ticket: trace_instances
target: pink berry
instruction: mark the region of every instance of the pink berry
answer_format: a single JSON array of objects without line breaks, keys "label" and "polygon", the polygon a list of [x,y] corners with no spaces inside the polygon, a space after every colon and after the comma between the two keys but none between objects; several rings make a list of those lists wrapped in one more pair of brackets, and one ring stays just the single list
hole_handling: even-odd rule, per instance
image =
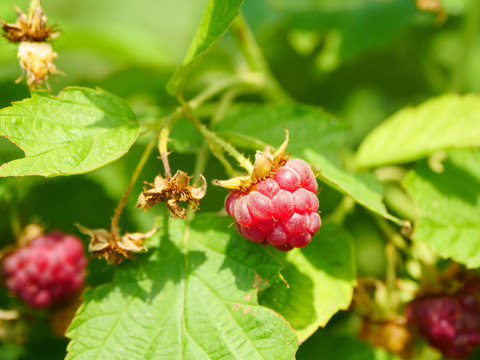
[{"label": "pink berry", "polygon": [[250,212],[248,208],[247,199],[246,197],[241,197],[236,201],[233,214],[237,222],[241,225],[245,227],[249,227],[255,224],[256,220],[256,219]]},{"label": "pink berry", "polygon": [[281,223],[278,223],[272,230],[272,231],[268,233],[267,238],[268,242],[274,246],[276,247],[285,245],[288,241],[289,240],[289,236],[284,228]]},{"label": "pink berry", "polygon": [[293,235],[302,235],[308,231],[309,223],[309,214],[301,214],[294,212],[291,217],[281,219],[283,225],[287,232]]},{"label": "pink berry", "polygon": [[275,219],[281,219],[289,216],[293,213],[294,209],[293,194],[285,190],[279,190],[276,195],[272,199],[272,214]]},{"label": "pink berry", "polygon": [[267,178],[259,183],[257,186],[256,191],[270,198],[270,199],[280,190],[280,186],[278,184],[275,180],[271,178]]},{"label": "pink berry", "polygon": [[228,213],[235,219],[238,232],[247,239],[256,242],[261,242],[270,244],[281,251],[288,251],[296,247],[303,247],[309,244],[313,236],[321,226],[321,220],[318,211],[319,202],[316,193],[318,187],[315,177],[308,164],[302,160],[296,159],[289,161],[275,172],[274,176],[261,181],[252,189],[244,193],[234,192],[228,195],[225,201],[225,207]]},{"label": "pink berry", "polygon": [[254,191],[246,196],[247,200],[247,204],[250,212],[257,220],[267,220],[272,218],[272,205],[270,200],[267,196],[263,195],[257,191]]},{"label": "pink berry", "polygon": [[65,300],[80,288],[84,282],[87,260],[84,254],[84,248],[81,240],[74,236],[58,232],[54,232],[33,239],[29,244],[9,254],[3,259],[2,268],[7,287],[27,304],[36,308],[45,308],[55,302]]},{"label": "pink berry", "polygon": [[282,189],[292,192],[299,188],[302,184],[302,180],[299,174],[294,170],[285,166],[277,170],[275,174],[274,179]]},{"label": "pink berry", "polygon": [[262,242],[264,241],[266,237],[266,233],[262,231],[255,226],[249,227],[244,227],[236,223],[237,231],[246,238],[251,241],[256,242]]}]

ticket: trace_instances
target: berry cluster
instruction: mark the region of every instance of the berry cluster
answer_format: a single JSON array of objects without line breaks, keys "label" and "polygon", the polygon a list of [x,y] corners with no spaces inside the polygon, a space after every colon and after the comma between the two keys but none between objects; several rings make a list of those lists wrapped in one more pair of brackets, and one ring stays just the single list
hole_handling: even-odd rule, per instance
[{"label": "berry cluster", "polygon": [[429,342],[433,346],[438,349],[446,356],[460,359],[468,357],[474,348],[480,345],[480,285],[478,283],[469,283],[459,292],[453,295],[443,294],[425,296],[416,299],[409,304],[406,311],[408,321],[418,327],[419,331]]},{"label": "berry cluster", "polygon": [[84,282],[87,259],[84,254],[84,248],[81,240],[74,236],[56,232],[34,238],[29,244],[7,255],[2,262],[3,273],[6,281],[6,285],[11,291],[22,299],[28,305],[37,308],[44,308],[59,300],[63,300],[78,290]]},{"label": "berry cluster", "polygon": [[314,175],[308,164],[304,160],[294,159],[289,161],[275,172],[274,176],[263,180],[257,184],[247,193],[233,192],[228,195],[225,202],[226,211],[235,219],[238,232],[250,241],[272,244],[276,248],[283,251],[288,251],[295,247],[301,248],[309,244],[313,235],[319,228],[321,224],[320,216],[317,212],[319,203],[315,193],[319,189]]}]

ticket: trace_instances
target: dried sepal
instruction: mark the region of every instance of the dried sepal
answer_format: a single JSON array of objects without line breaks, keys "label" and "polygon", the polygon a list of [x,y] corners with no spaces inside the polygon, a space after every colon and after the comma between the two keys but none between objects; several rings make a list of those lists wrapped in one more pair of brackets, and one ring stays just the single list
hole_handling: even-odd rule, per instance
[{"label": "dried sepal", "polygon": [[[10,42],[19,43],[17,55],[26,78],[28,87],[31,88],[38,88],[40,84],[46,80],[49,74],[62,74],[54,65],[53,61],[57,56],[48,40],[58,37],[61,33],[53,31],[54,26],[47,26],[47,17],[39,4],[28,16],[16,7],[17,19],[15,23],[11,24],[0,19],[0,23],[1,27],[5,33],[4,35]],[[16,81],[19,82],[23,79],[23,76]]]},{"label": "dried sepal", "polygon": [[190,178],[185,172],[178,170],[174,177],[168,180],[159,175],[155,179],[153,184],[149,183],[145,183],[149,188],[144,188],[144,190],[140,195],[137,202],[137,207],[146,210],[155,205],[161,202],[165,203],[168,210],[173,217],[186,218],[186,209],[180,206],[180,202],[187,202],[194,210],[198,208],[199,200],[205,197],[207,185],[205,178],[201,175],[195,184],[189,186]]},{"label": "dried sepal", "polygon": [[260,151],[257,151],[255,157],[255,161],[253,170],[251,174],[245,176],[237,177],[227,180],[214,180],[214,184],[223,187],[232,191],[245,192],[249,191],[258,183],[264,179],[272,176],[279,168],[285,164],[288,158],[286,154],[286,150],[289,140],[289,132],[285,128],[286,134],[285,140],[279,148],[272,154],[267,146],[264,152]]},{"label": "dried sepal", "polygon": [[29,41],[30,42],[43,42],[58,37],[60,33],[54,31],[54,26],[47,26],[47,18],[40,4],[31,12],[30,16],[27,16],[22,10],[15,6],[15,10],[17,13],[17,19],[15,23],[7,23],[2,19],[0,17],[0,25],[5,33],[4,35],[8,41],[13,42]]},{"label": "dried sepal", "polygon": [[147,249],[144,245],[144,240],[152,236],[157,230],[156,228],[146,233],[127,233],[122,236],[116,236],[105,229],[89,229],[77,224],[78,229],[83,233],[90,236],[89,251],[92,255],[105,258],[110,264],[119,264],[126,258],[132,259],[136,253],[146,252]]}]

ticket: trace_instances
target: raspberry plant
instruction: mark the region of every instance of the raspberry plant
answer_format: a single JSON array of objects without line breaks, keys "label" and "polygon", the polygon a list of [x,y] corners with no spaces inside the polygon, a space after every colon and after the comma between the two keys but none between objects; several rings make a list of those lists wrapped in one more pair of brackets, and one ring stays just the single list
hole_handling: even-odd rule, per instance
[{"label": "raspberry plant", "polygon": [[114,1],[7,0],[0,4],[0,23],[3,33],[0,55],[0,254],[2,269],[0,292],[0,359],[318,359],[397,359],[435,360],[455,358],[479,359],[480,157],[478,40],[480,8],[478,1],[424,0],[293,1],[244,0]]}]

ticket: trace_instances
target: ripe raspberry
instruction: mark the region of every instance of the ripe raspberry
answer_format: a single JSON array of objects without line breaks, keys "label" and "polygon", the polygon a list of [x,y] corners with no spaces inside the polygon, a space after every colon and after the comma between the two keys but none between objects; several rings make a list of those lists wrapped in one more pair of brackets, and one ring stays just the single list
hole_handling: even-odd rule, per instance
[{"label": "ripe raspberry", "polygon": [[276,171],[273,177],[266,178],[258,183],[248,192],[235,191],[230,193],[225,200],[225,207],[228,214],[235,218],[237,231],[250,241],[270,244],[282,251],[288,251],[296,247],[300,248],[308,245],[313,235],[321,227],[321,219],[317,212],[319,204],[315,192],[319,189],[314,175],[308,164],[301,159],[290,160]]},{"label": "ripe raspberry", "polygon": [[76,291],[82,286],[85,276],[85,269],[87,261],[82,242],[77,237],[59,232],[53,232],[36,238],[27,245],[7,255],[3,260],[2,267],[7,287],[27,304],[36,308],[46,308],[54,302],[63,300]]},{"label": "ripe raspberry", "polygon": [[464,289],[457,293],[452,295],[444,294],[430,295],[421,297],[414,300],[409,304],[406,310],[407,319],[412,324],[416,325],[419,331],[428,341],[433,346],[441,351],[445,356],[460,359],[468,357],[473,350],[480,345],[480,285],[473,283],[468,283]]}]

